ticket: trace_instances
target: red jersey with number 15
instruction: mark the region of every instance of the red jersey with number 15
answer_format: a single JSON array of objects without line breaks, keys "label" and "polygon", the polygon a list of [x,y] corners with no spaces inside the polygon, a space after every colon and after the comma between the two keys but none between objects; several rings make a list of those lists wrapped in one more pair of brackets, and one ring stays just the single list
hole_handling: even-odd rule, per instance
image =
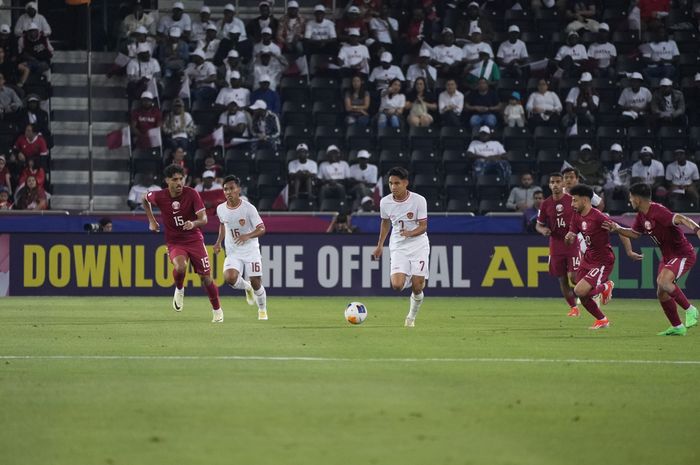
[{"label": "red jersey with number 15", "polygon": [[588,214],[584,216],[574,211],[571,223],[570,232],[575,234],[582,233],[584,239],[587,245],[587,249],[583,257],[581,268],[595,268],[605,265],[613,265],[615,258],[610,242],[609,232],[601,226],[605,221],[609,221],[609,217],[595,208],[591,208]]},{"label": "red jersey with number 15", "polygon": [[654,202],[652,202],[647,213],[638,212],[632,228],[636,233],[649,235],[661,250],[664,259],[668,260],[675,257],[695,257],[695,253],[694,248],[685,236],[683,232],[673,221],[675,214],[664,206]]},{"label": "red jersey with number 15", "polygon": [[184,187],[182,193],[177,197],[171,197],[169,190],[167,188],[162,190],[149,192],[146,197],[150,204],[160,208],[162,221],[165,228],[165,236],[167,244],[189,243],[198,241],[203,242],[203,236],[199,228],[195,228],[191,230],[184,230],[183,226],[186,221],[195,221],[197,218],[196,212],[206,209],[198,193],[193,189],[189,187]]},{"label": "red jersey with number 15", "polygon": [[560,199],[556,200],[551,196],[545,199],[541,205],[538,213],[537,222],[541,225],[549,228],[551,231],[549,242],[551,256],[575,256],[579,254],[578,242],[569,245],[564,242],[564,237],[569,231],[571,220],[574,213],[572,205],[572,197],[568,194],[564,193]]}]

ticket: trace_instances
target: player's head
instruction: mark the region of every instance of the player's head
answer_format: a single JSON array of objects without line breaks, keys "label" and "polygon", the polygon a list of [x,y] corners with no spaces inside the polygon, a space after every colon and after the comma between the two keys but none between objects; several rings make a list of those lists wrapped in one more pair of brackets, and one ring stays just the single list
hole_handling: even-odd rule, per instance
[{"label": "player's head", "polygon": [[172,164],[166,167],[163,172],[167,186],[171,193],[178,195],[182,192],[184,186],[185,174],[184,168],[178,165]]},{"label": "player's head", "polygon": [[237,202],[241,191],[240,180],[237,176],[233,175],[229,175],[224,178],[223,183],[223,189],[226,199],[230,202]]},{"label": "player's head", "polygon": [[388,180],[390,189],[393,195],[401,197],[405,194],[409,183],[408,179],[409,175],[408,171],[404,168],[400,167],[393,167],[388,172]]},{"label": "player's head", "polygon": [[636,183],[630,187],[629,196],[631,205],[635,210],[639,210],[640,204],[648,202],[651,200],[651,188],[648,184],[642,183]]},{"label": "player's head", "polygon": [[562,195],[564,187],[563,182],[563,176],[561,172],[550,173],[549,180],[549,185],[551,192],[552,190],[553,195],[558,196]]},{"label": "player's head", "polygon": [[562,170],[563,180],[564,187],[568,190],[575,186],[579,183],[579,174],[578,170],[572,167],[568,167]]},{"label": "player's head", "polygon": [[579,213],[583,213],[586,209],[591,207],[591,200],[593,196],[593,189],[587,185],[581,184],[577,184],[570,189],[569,193],[572,197],[572,205],[573,209]]}]

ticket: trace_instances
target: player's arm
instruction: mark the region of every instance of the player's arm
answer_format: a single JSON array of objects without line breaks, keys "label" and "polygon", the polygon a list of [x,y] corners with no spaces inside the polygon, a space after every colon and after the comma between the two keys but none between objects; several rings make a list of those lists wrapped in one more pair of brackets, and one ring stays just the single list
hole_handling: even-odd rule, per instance
[{"label": "player's arm", "polygon": [[183,230],[191,230],[195,228],[201,228],[207,224],[208,220],[206,213],[206,209],[203,208],[196,212],[197,219],[194,221],[186,221],[183,226]]},{"label": "player's arm", "polygon": [[155,232],[159,232],[159,225],[154,216],[151,206],[150,202],[148,201],[147,195],[142,198],[142,205],[148,219],[149,223],[149,230]]},{"label": "player's arm", "polygon": [[220,223],[218,232],[218,236],[216,241],[213,247],[213,251],[218,254],[220,252],[221,248],[221,244],[225,237],[226,229],[224,224]]},{"label": "player's arm", "polygon": [[[638,239],[641,235],[640,233],[630,228],[624,227],[613,221],[606,221],[602,223],[602,227],[610,232],[616,233],[622,238],[627,239],[627,243],[630,243],[628,239]],[[623,239],[623,246],[625,242]]]},{"label": "player's arm", "polygon": [[412,230],[405,230],[405,229],[400,232],[400,235],[404,237],[416,237],[423,234],[427,231],[427,219],[418,221],[418,227]]},{"label": "player's arm", "polygon": [[242,245],[248,240],[256,238],[261,236],[265,234],[265,226],[261,222],[255,229],[249,233],[240,235],[236,238],[234,240],[237,245]]},{"label": "player's arm", "polygon": [[681,214],[675,214],[673,218],[673,223],[676,225],[684,225],[700,238],[700,226],[693,220]]},{"label": "player's arm", "polygon": [[[372,255],[376,259],[382,256],[384,244],[389,233],[391,227],[391,223],[390,219],[386,218],[381,221],[379,237],[378,243]],[[427,220],[426,223],[427,226]]]},{"label": "player's arm", "polygon": [[542,235],[546,237],[550,237],[552,233],[551,229],[544,225],[538,222],[536,222],[535,227],[536,231]]},{"label": "player's arm", "polygon": [[632,247],[630,238],[624,235],[620,235],[620,240],[622,243],[626,253],[629,258],[635,261],[641,261],[643,258],[643,254],[638,253],[634,251]]}]

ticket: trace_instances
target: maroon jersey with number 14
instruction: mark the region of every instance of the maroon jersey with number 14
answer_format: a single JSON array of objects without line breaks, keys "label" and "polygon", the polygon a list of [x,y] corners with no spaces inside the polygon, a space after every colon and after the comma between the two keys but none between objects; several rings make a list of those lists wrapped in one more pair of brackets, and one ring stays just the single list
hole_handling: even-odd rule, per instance
[{"label": "maroon jersey with number 14", "polygon": [[584,239],[588,248],[582,258],[581,268],[588,269],[613,265],[615,258],[610,242],[609,232],[601,226],[605,221],[609,221],[609,217],[595,208],[591,208],[588,214],[583,216],[575,211],[573,215],[570,230],[574,234],[582,233]]},{"label": "maroon jersey with number 14", "polygon": [[195,221],[197,218],[197,212],[206,209],[199,194],[193,189],[189,187],[184,187],[180,196],[172,197],[168,189],[149,192],[146,197],[149,202],[160,209],[162,221],[165,228],[165,236],[167,244],[182,244],[196,242],[203,242],[203,236],[199,228],[194,228],[190,230],[184,230],[183,227],[186,221]]},{"label": "maroon jersey with number 14", "polygon": [[540,225],[547,227],[551,230],[549,242],[550,252],[550,256],[575,256],[579,253],[577,240],[572,245],[565,244],[564,239],[565,235],[569,232],[570,225],[574,212],[572,205],[572,197],[566,193],[557,201],[551,196],[545,199],[541,205],[538,215],[537,220]]}]

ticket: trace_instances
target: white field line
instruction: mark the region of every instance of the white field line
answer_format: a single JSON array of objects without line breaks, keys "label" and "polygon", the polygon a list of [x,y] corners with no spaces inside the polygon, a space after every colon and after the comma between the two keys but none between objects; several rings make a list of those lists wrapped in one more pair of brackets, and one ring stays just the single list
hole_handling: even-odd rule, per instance
[{"label": "white field line", "polygon": [[0,355],[0,360],[48,360],[115,361],[245,361],[297,362],[349,362],[358,363],[362,362],[379,363],[493,363],[538,364],[570,364],[655,365],[700,365],[700,360],[654,360],[632,359],[613,360],[597,359],[561,359],[539,358],[488,358],[482,357],[466,358],[354,358],[318,357],[288,356],[249,356],[227,355],[215,356],[197,355],[59,355]]}]

